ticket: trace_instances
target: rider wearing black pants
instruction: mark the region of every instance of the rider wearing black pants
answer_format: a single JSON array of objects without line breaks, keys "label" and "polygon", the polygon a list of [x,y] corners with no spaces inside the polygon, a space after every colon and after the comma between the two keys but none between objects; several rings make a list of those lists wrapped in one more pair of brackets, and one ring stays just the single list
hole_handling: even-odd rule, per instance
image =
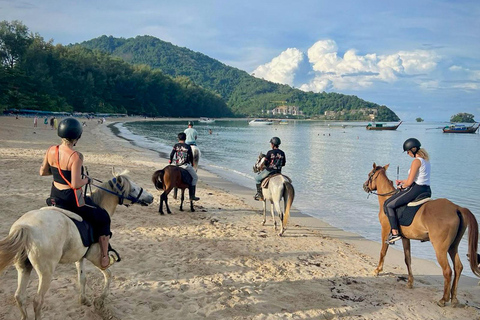
[{"label": "rider wearing black pants", "polygon": [[408,174],[408,178],[404,180],[396,180],[396,184],[400,191],[385,201],[384,206],[384,211],[387,215],[391,226],[391,231],[386,242],[393,245],[396,241],[401,239],[396,211],[397,208],[408,203],[416,199],[416,197],[423,193],[431,195],[430,182],[430,163],[428,154],[423,148],[422,150],[420,141],[414,138],[410,138],[405,141],[403,145],[403,149],[409,156],[413,158]]}]

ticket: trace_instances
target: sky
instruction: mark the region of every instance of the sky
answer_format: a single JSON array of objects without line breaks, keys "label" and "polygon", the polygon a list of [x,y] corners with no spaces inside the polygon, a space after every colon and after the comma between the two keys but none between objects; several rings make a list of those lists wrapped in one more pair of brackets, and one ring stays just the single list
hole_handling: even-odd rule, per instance
[{"label": "sky", "polygon": [[53,39],[55,44],[77,43],[104,35],[127,38],[143,35],[150,35],[178,46],[200,52],[225,64],[245,71],[259,78],[292,86],[305,91],[322,92],[335,92],[357,96],[362,99],[390,107],[403,121],[413,121],[418,117],[428,121],[449,121],[450,117],[461,112],[471,113],[480,122],[480,0],[408,0],[396,1],[374,0],[296,0],[240,0],[137,0],[133,1],[113,0],[0,0],[0,21],[20,20],[32,32],[40,34],[45,40]]}]

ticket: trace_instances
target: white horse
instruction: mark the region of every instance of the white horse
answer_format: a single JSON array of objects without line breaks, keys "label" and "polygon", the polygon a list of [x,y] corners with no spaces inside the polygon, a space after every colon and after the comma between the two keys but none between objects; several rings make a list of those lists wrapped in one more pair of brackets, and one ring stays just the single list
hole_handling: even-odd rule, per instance
[{"label": "white horse", "polygon": [[[85,294],[85,288],[86,278],[84,270],[84,258],[88,259],[98,268],[102,271],[105,281],[103,291],[100,297],[102,301],[108,295],[111,276],[110,269],[102,270],[100,266],[100,247],[98,243],[94,243],[88,248],[84,246],[77,228],[70,217],[80,221],[83,219],[76,214],[69,211],[53,207],[46,207],[28,212],[23,215],[12,225],[8,236],[0,241],[0,272],[14,263],[18,274],[18,286],[14,296],[22,315],[22,319],[27,319],[26,298],[26,291],[32,269],[38,274],[39,282],[37,293],[34,299],[34,305],[35,319],[40,319],[44,296],[50,285],[56,267],[59,263],[63,264],[75,262],[78,274],[78,279],[80,290],[80,303],[89,304]],[[147,205],[153,202],[153,196],[132,182],[124,173],[118,175],[114,174],[114,178],[100,185],[91,195],[93,201],[108,212],[111,218],[118,204],[128,205],[135,203]],[[113,256],[109,258],[114,262]]]},{"label": "white horse", "polygon": [[[290,179],[284,175],[278,174],[266,178],[262,183],[262,191],[264,200],[263,203],[263,221],[262,225],[264,225],[266,221],[266,200],[270,201],[270,210],[274,224],[275,232],[277,229],[277,224],[275,218],[275,211],[277,211],[281,221],[281,231],[278,236],[282,236],[285,231],[290,214],[290,210],[294,199],[295,193],[293,186]],[[261,152],[253,168],[254,173],[258,173],[264,169],[264,163],[265,155]],[[283,211],[279,204],[283,197],[284,203]],[[267,179],[269,179],[267,188],[264,187]]]}]

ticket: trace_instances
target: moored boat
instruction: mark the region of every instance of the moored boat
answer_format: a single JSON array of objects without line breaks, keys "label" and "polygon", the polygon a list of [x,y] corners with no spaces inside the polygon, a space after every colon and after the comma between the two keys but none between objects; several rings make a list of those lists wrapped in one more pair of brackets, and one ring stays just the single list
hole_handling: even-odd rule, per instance
[{"label": "moored boat", "polygon": [[401,125],[402,121],[401,121],[396,125],[390,125],[390,126],[383,123],[369,123],[366,127],[367,130],[395,130]]},{"label": "moored boat", "polygon": [[456,124],[452,124],[448,126],[446,126],[442,129],[444,133],[477,133],[475,132],[479,129],[480,123],[477,123],[477,125],[475,124],[471,125],[473,126],[468,126]]},{"label": "moored boat", "polygon": [[249,125],[272,125],[273,123],[272,121],[265,119],[254,119],[249,122]]},{"label": "moored boat", "polygon": [[214,123],[215,121],[215,119],[204,117],[200,117],[199,120],[200,123]]}]

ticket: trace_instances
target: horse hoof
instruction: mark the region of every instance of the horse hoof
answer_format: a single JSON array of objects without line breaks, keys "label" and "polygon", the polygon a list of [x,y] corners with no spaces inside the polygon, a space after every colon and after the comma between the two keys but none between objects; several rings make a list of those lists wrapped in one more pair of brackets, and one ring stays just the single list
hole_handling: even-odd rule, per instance
[{"label": "horse hoof", "polygon": [[381,270],[376,269],[371,273],[375,276],[378,276],[380,271]]},{"label": "horse hoof", "polygon": [[173,213],[171,211],[167,211],[168,215],[169,214]]},{"label": "horse hoof", "polygon": [[161,215],[164,215],[164,212],[163,211],[159,211],[160,216]]},{"label": "horse hoof", "polygon": [[451,303],[451,306],[454,308],[464,308],[465,306],[464,304],[460,303],[459,302],[457,299],[453,299]]},{"label": "horse hoof", "polygon": [[441,307],[445,307],[445,300],[441,299],[441,300],[437,302],[437,305]]},{"label": "horse hoof", "polygon": [[191,212],[195,212],[195,209],[192,209]]}]

